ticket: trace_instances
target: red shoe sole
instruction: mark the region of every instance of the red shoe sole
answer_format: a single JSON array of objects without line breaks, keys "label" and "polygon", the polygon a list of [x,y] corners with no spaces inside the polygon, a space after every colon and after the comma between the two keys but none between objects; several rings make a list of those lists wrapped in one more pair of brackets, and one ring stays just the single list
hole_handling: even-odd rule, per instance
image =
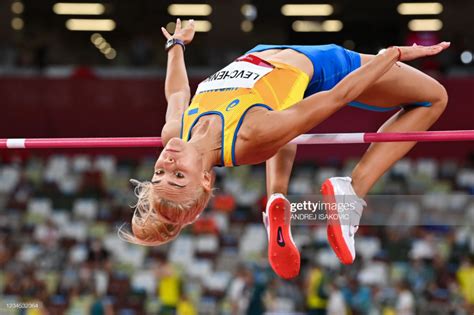
[{"label": "red shoe sole", "polygon": [[269,235],[268,258],[271,266],[277,275],[285,279],[290,279],[295,277],[299,274],[300,268],[300,253],[290,237],[291,233],[291,218],[290,205],[288,201],[282,198],[276,198],[268,208],[268,213],[267,213],[269,228]]},{"label": "red shoe sole", "polygon": [[[353,264],[353,259],[351,253],[345,242],[343,237],[340,223],[338,219],[336,219],[338,214],[336,207],[326,207],[327,209],[326,213],[328,218],[327,225],[327,235],[328,241],[331,247],[340,261],[344,264]],[[323,196],[323,201],[326,203],[336,204],[334,189],[332,184],[329,179],[328,179],[323,182],[321,189],[321,192]]]}]

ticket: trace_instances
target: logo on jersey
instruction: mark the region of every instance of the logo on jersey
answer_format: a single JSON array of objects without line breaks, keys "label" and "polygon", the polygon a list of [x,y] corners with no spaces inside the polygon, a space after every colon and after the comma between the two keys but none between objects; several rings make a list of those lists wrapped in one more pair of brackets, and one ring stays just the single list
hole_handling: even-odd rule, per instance
[{"label": "logo on jersey", "polygon": [[235,107],[240,103],[240,100],[238,99],[233,100],[226,108],[226,111],[229,111]]},{"label": "logo on jersey", "polygon": [[188,116],[190,116],[198,113],[199,109],[200,108],[192,108],[194,109],[189,109],[188,112]]}]

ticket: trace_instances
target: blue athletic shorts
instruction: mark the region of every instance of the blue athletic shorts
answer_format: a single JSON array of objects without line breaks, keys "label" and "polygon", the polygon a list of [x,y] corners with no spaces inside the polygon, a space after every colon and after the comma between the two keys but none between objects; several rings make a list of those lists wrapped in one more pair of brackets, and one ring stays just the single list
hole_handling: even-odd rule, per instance
[{"label": "blue athletic shorts", "polygon": [[[310,59],[313,64],[314,72],[313,76],[305,92],[305,97],[321,91],[326,91],[331,89],[347,75],[361,66],[361,58],[359,53],[349,50],[334,44],[327,45],[258,45],[252,49],[246,52],[246,54],[263,51],[271,49],[291,49],[301,53]],[[364,109],[376,111],[388,111],[400,108],[402,106],[388,107],[380,107],[369,105],[354,101],[348,105]],[[421,102],[406,105],[423,106],[431,106],[430,102]]]}]

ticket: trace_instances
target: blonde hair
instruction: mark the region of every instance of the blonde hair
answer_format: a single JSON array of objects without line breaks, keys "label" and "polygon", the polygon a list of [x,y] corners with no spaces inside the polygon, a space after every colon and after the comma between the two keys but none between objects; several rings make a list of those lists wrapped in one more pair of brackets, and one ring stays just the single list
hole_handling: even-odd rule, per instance
[{"label": "blonde hair", "polygon": [[157,246],[168,242],[176,238],[183,227],[196,221],[199,216],[206,206],[213,194],[202,187],[198,189],[195,196],[188,201],[182,204],[160,197],[151,182],[141,182],[135,181],[136,186],[134,192],[138,199],[136,204],[133,206],[135,210],[131,222],[132,233],[124,230],[122,225],[118,232],[120,238],[125,241],[136,244],[148,246]]}]

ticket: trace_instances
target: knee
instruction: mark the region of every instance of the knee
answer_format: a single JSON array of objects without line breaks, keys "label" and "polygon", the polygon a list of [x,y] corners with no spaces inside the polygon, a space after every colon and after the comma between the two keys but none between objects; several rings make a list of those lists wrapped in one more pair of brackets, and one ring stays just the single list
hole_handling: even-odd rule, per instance
[{"label": "knee", "polygon": [[433,91],[433,98],[431,107],[432,107],[434,114],[435,112],[438,116],[442,114],[446,108],[448,103],[448,95],[446,89],[442,85],[438,83],[436,87]]},{"label": "knee", "polygon": [[442,114],[445,110],[447,106],[448,100],[448,95],[446,90],[440,83],[436,82],[436,83],[431,89],[428,100],[426,100],[432,104],[427,108],[430,109],[426,111],[426,115],[428,115],[432,121],[436,121]]},{"label": "knee", "polygon": [[283,146],[283,147],[279,149],[279,153],[282,152],[281,154],[285,154],[285,156],[290,155],[290,156],[296,154],[297,146],[297,144],[291,143],[287,143],[287,144]]}]

